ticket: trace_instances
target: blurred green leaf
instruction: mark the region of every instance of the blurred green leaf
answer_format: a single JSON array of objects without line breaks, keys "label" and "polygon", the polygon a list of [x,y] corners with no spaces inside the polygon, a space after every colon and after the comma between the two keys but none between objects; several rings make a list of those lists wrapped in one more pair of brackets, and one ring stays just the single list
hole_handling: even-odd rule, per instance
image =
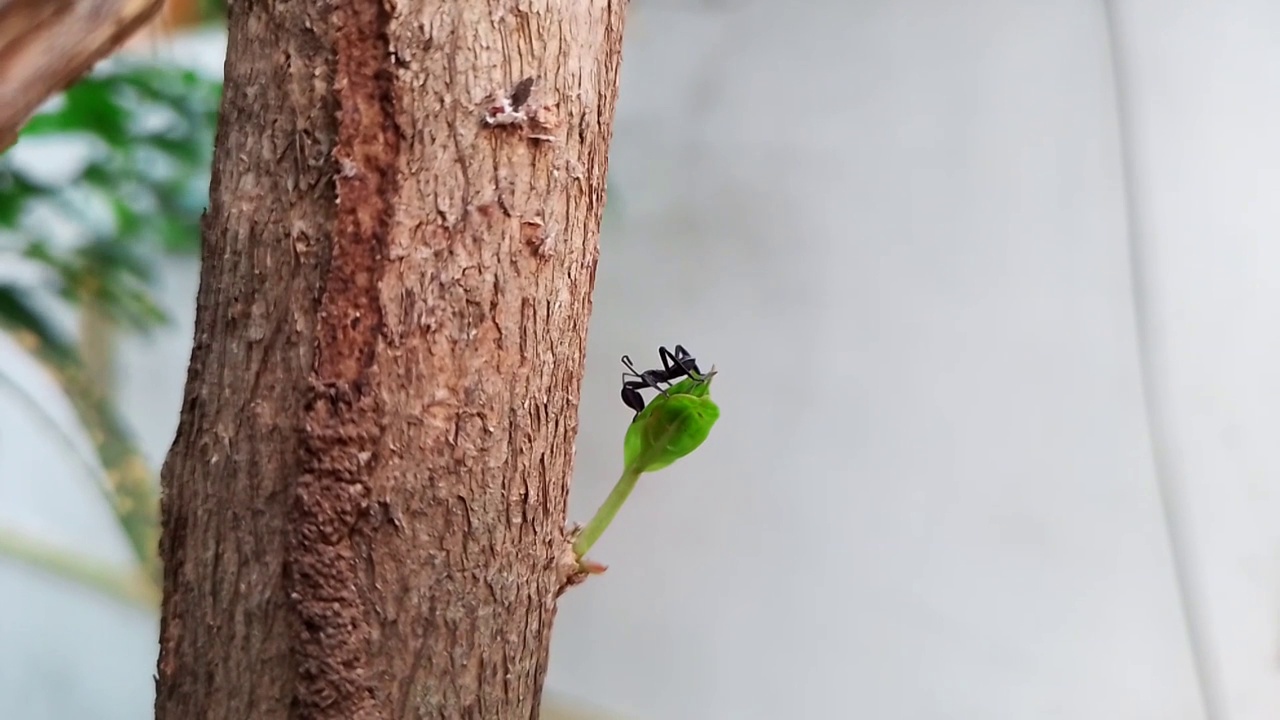
[{"label": "blurred green leaf", "polygon": [[60,363],[70,362],[75,356],[75,349],[36,308],[28,292],[14,286],[0,285],[0,327],[11,334],[19,335],[26,333],[43,348],[53,361]]},{"label": "blurred green leaf", "polygon": [[38,115],[35,120],[48,117],[43,123],[36,122],[34,128],[26,127],[21,135],[44,134],[74,131],[87,132],[97,136],[113,147],[124,147],[130,139],[127,129],[128,110],[119,104],[113,96],[113,88],[109,78],[89,76],[68,88],[64,96],[65,101],[54,115]]},{"label": "blurred green leaf", "polygon": [[206,21],[222,21],[226,19],[228,11],[228,5],[227,0],[199,0],[199,8],[202,19]]},{"label": "blurred green leaf", "polygon": [[41,192],[40,188],[32,184],[20,175],[0,165],[0,228],[9,229],[16,229],[28,200]]},{"label": "blurred green leaf", "polygon": [[[47,267],[57,279],[57,292],[74,303],[100,303],[102,313],[132,328],[145,329],[165,319],[149,295],[155,256],[164,253],[190,254],[199,248],[200,217],[208,200],[209,171],[222,85],[192,71],[144,61],[105,63],[40,110],[22,131],[20,138],[92,137],[97,141],[93,155],[78,176],[59,186],[46,187],[25,176],[9,155],[0,155],[0,232],[8,231],[31,242],[25,256]],[[76,247],[67,248],[65,240],[53,245],[47,224],[29,216],[34,208],[50,208],[75,238]]]}]

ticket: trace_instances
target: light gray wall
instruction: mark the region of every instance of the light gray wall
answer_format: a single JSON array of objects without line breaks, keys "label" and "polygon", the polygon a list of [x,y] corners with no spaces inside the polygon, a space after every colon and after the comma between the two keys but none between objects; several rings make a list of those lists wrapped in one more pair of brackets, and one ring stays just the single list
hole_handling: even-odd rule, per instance
[{"label": "light gray wall", "polygon": [[[704,449],[671,469],[647,477],[593,555],[612,569],[565,597],[557,623],[550,686],[639,718],[685,720],[780,718],[1171,720],[1203,718],[1152,456],[1151,432],[1169,448],[1175,536],[1190,543],[1192,619],[1208,633],[1208,660],[1232,720],[1264,720],[1280,710],[1280,544],[1276,438],[1280,425],[1277,256],[1280,87],[1276,80],[1280,8],[1261,2],[1120,2],[1121,44],[1130,109],[1144,327],[1150,328],[1158,423],[1150,429],[1144,413],[1115,88],[1103,5],[1077,2],[636,2],[631,15],[612,167],[617,191],[603,239],[571,512],[585,520],[616,478],[627,412],[617,399],[620,354],[649,358],[658,344],[683,343],[721,370],[715,392],[725,414]],[[154,624],[0,564],[0,695],[18,699],[19,718],[142,717],[149,706]],[[66,498],[86,486],[47,434],[7,400],[0,408],[0,520],[124,554],[89,493],[66,510]],[[174,428],[189,341],[194,267],[168,273],[166,295],[180,319],[174,331],[125,349],[124,396],[155,460],[162,457]]]}]

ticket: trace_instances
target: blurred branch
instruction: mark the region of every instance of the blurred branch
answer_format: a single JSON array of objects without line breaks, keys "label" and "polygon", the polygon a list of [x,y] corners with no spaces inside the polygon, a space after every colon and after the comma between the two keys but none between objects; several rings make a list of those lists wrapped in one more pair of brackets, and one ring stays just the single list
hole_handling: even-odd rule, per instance
[{"label": "blurred branch", "polygon": [[109,314],[98,304],[91,301],[82,304],[79,327],[80,353],[88,383],[99,396],[112,398],[114,389],[115,329]]},{"label": "blurred branch", "polygon": [[142,573],[110,568],[97,559],[91,559],[32,538],[0,528],[0,556],[6,556],[41,571],[76,582],[121,601],[154,612],[158,607],[159,595],[155,586]]},{"label": "blurred branch", "polygon": [[65,87],[110,53],[162,7],[164,0],[0,0],[0,152],[12,145],[21,126],[49,96]]},{"label": "blurred branch", "polygon": [[137,557],[143,573],[158,588],[161,583],[161,570],[158,555],[158,485],[149,466],[138,449],[113,404],[94,387],[77,353],[54,333],[25,303],[21,295],[10,289],[0,288],[0,331],[7,332],[49,372],[62,387],[93,444],[107,480],[103,490]]},{"label": "blurred branch", "polygon": [[50,431],[69,456],[74,458],[90,477],[94,478],[101,488],[107,488],[106,478],[101,468],[81,451],[76,440],[36,397],[6,373],[0,371],[0,385],[6,386],[15,397],[32,412],[33,416],[39,419]]}]

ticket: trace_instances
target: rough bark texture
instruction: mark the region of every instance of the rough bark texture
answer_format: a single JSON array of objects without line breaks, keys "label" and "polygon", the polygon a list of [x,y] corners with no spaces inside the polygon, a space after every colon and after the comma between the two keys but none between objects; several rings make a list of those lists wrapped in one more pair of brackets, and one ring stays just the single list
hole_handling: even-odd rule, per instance
[{"label": "rough bark texture", "polygon": [[[565,512],[619,63],[624,0],[349,0],[335,3],[245,0],[231,4],[225,96],[207,221],[196,333],[180,427],[163,471],[163,556],[166,571],[156,717],[168,720],[211,718],[519,718],[537,715],[556,597],[570,574]],[[507,92],[527,75],[536,78],[535,102],[556,104],[551,142],[530,138],[526,128],[483,126],[487,94]]]},{"label": "rough bark texture", "polygon": [[162,7],[163,0],[0,0],[0,152],[8,148],[16,139],[19,129],[47,98],[81,76],[99,60],[113,51]]}]

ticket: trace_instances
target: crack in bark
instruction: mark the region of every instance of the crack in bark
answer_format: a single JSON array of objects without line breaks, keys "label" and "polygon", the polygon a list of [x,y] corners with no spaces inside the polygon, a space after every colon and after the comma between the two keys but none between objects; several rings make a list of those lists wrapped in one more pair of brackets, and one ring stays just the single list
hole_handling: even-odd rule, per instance
[{"label": "crack in bark", "polygon": [[337,138],[332,157],[337,208],[317,316],[315,357],[303,429],[302,472],[293,485],[291,535],[287,563],[292,605],[295,616],[293,652],[297,671],[293,693],[293,716],[307,720],[355,720],[386,716],[375,694],[375,678],[368,676],[375,611],[368,575],[362,571],[358,523],[370,506],[370,478],[378,461],[376,451],[383,433],[374,362],[384,327],[379,292],[392,225],[400,136],[395,120],[386,7],[377,1],[337,4],[330,17]]}]

